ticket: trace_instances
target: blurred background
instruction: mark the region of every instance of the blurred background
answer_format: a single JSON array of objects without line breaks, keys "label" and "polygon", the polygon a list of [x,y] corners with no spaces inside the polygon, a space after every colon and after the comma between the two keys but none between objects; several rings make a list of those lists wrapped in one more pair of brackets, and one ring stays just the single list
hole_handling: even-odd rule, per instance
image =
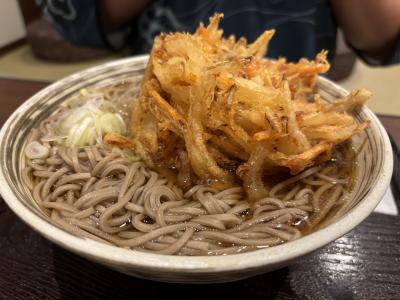
[{"label": "blurred background", "polygon": [[[5,78],[47,82],[51,82],[88,67],[123,57],[127,53],[110,53],[105,50],[101,50],[90,48],[78,47],[64,41],[61,37],[43,17],[34,0],[2,0],[0,4],[0,77]],[[400,115],[400,86],[398,82],[400,73],[400,66],[378,67],[371,67],[360,61],[346,45],[341,34],[339,33],[337,43],[337,50],[329,77],[348,89],[363,87],[370,89],[375,96],[368,104],[375,112],[390,115]]]}]

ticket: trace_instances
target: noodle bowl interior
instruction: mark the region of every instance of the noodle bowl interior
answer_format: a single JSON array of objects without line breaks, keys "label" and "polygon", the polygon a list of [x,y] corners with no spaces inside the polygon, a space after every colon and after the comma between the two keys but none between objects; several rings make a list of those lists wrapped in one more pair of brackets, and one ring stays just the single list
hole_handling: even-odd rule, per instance
[{"label": "noodle bowl interior", "polygon": [[[23,177],[36,203],[54,224],[75,235],[121,247],[154,253],[176,255],[222,255],[239,253],[280,244],[297,239],[304,235],[325,225],[344,213],[351,205],[350,193],[354,184],[354,176],[356,167],[355,154],[350,141],[343,143],[334,149],[333,158],[329,161],[292,176],[285,173],[264,178],[270,194],[251,205],[239,182],[234,186],[224,189],[204,184],[195,185],[185,190],[176,185],[174,176],[162,176],[162,172],[147,167],[132,151],[98,143],[88,146],[80,146],[78,141],[73,147],[65,145],[70,133],[80,128],[68,128],[62,138],[57,130],[69,115],[77,115],[76,110],[90,98],[102,104],[112,102],[111,112],[121,115],[124,122],[128,123],[129,102],[133,96],[128,82],[82,92],[74,97],[32,131],[25,152],[27,157]],[[94,123],[99,122],[99,118],[105,118],[105,123],[120,125],[111,113],[93,117]],[[85,111],[83,123],[90,124],[92,114]],[[92,133],[87,125],[85,138],[90,140],[98,127]]]}]

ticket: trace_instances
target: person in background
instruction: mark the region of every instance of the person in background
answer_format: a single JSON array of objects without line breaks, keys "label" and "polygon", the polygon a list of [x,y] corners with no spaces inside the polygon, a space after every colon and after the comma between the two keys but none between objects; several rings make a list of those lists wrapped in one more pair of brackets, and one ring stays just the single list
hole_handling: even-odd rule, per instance
[{"label": "person in background", "polygon": [[208,23],[208,18],[216,12],[225,13],[221,25],[225,36],[233,34],[237,37],[244,36],[251,42],[267,28],[277,28],[276,34],[269,47],[268,56],[272,58],[283,56],[294,62],[302,57],[313,58],[321,49],[328,49],[331,56],[335,53],[337,27],[342,29],[347,42],[363,60],[372,65],[386,65],[400,62],[400,0],[311,0],[304,1],[292,0],[190,0],[88,0],[84,1],[74,0],[39,0],[38,3],[47,17],[54,25],[57,31],[68,41],[77,45],[118,50],[128,46],[132,54],[146,53],[150,51],[154,37],[162,32],[184,31],[193,32],[200,22]]}]

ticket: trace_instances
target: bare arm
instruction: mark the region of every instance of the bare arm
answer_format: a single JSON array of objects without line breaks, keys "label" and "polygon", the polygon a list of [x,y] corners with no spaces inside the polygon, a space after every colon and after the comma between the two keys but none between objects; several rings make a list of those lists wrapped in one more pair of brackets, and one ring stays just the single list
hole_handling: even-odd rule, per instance
[{"label": "bare arm", "polygon": [[339,25],[343,31],[350,44],[356,48],[363,51],[376,58],[385,58],[389,55],[400,32],[400,0],[330,0],[334,12]]},{"label": "bare arm", "polygon": [[146,6],[151,0],[102,0],[101,5],[101,9],[102,19],[104,27],[108,30],[113,30],[127,24],[133,18],[139,14]]}]

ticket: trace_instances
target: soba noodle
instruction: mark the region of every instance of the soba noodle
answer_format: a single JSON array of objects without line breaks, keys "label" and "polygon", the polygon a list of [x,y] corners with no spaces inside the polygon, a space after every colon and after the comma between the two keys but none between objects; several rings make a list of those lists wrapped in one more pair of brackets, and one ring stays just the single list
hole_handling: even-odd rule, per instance
[{"label": "soba noodle", "polygon": [[[49,156],[39,159],[27,159],[23,177],[37,204],[50,218],[57,225],[75,235],[126,248],[162,254],[193,255],[215,255],[232,254],[276,245],[296,239],[317,227],[321,222],[337,212],[347,200],[351,183],[348,179],[354,164],[348,163],[329,163],[309,169],[296,176],[275,183],[270,189],[269,196],[260,200],[251,208],[240,185],[222,191],[205,185],[196,185],[184,192],[170,180],[150,169],[141,161],[133,161],[127,157],[122,150],[101,145],[69,148],[56,144],[51,137],[55,135],[54,129],[62,117],[69,112],[69,108],[64,107],[40,124],[38,128],[33,130],[29,142],[36,141],[50,149]],[[114,86],[97,92],[104,97],[122,102],[127,97],[126,86]]]}]

